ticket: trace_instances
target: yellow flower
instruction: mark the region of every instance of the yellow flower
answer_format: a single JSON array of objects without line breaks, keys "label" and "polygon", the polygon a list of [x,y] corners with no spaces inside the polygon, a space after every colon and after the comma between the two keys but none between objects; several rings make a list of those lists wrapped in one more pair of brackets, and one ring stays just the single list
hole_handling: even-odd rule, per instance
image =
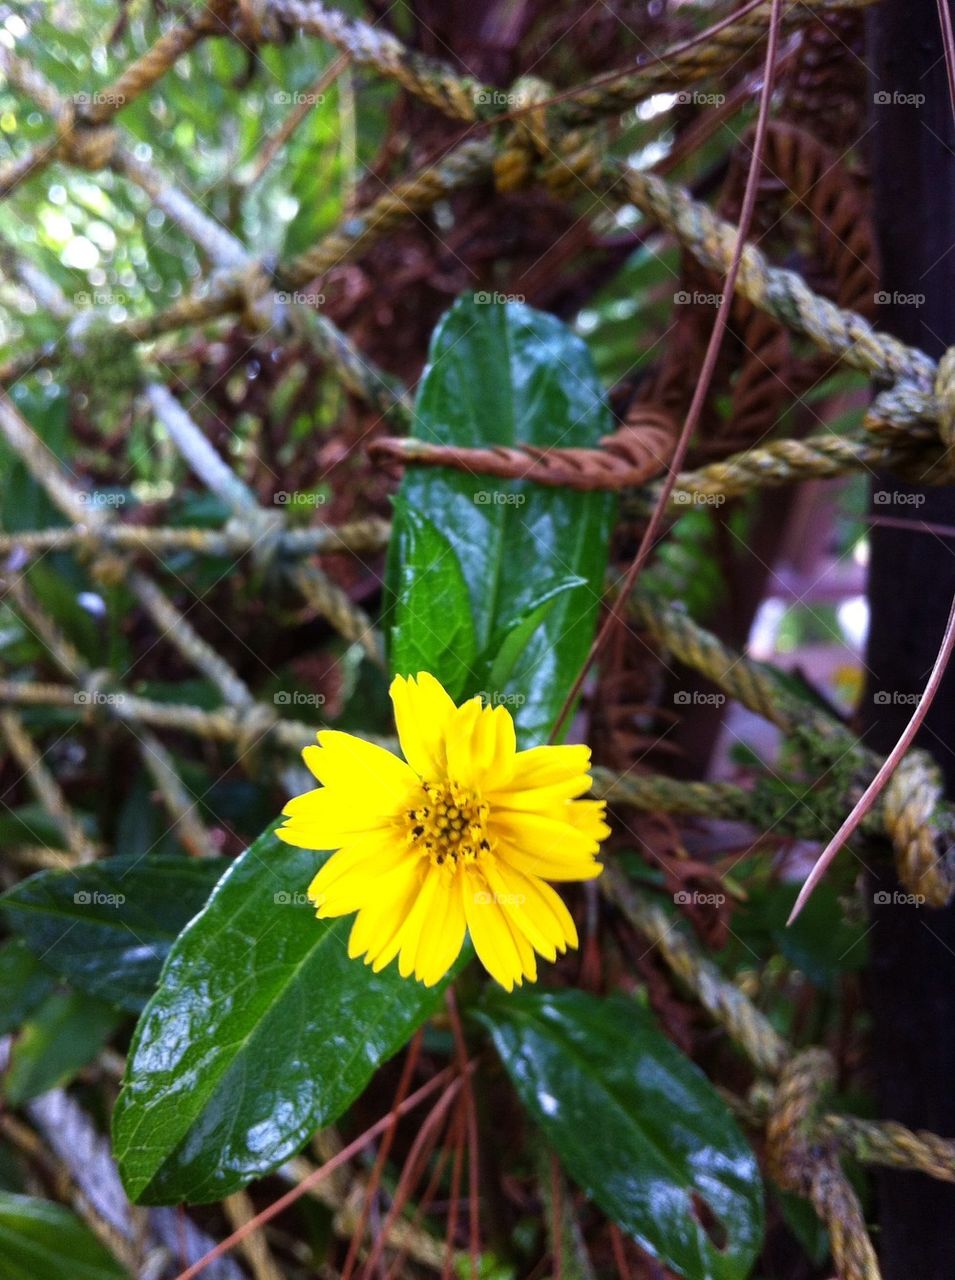
[{"label": "yellow flower", "polygon": [[404,759],[344,732],[320,731],[317,746],[306,747],[303,759],[322,786],[288,802],[278,835],[289,844],[310,849],[338,849],[313,879],[308,892],[320,919],[358,913],[350,934],[349,956],[363,956],[377,973],[397,956],[400,974],[434,986],[459,956],[467,928],[482,964],[507,991],[537,976],[535,951],[549,960],[578,942],[574,922],[562,900],[546,881],[584,880],[599,875],[598,844],[608,833],[602,802],[578,799],[589,790],[590,749],[577,745],[543,746],[517,752],[513,720],[505,706],[485,707],[477,696],[457,707],[436,678],[422,672],[415,678],[395,677],[390,690]]}]

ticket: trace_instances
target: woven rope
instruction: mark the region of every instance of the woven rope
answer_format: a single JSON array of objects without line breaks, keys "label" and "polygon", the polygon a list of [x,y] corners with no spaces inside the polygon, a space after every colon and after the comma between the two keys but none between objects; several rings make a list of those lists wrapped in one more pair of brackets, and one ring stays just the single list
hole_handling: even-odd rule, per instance
[{"label": "woven rope", "polygon": [[779,1185],[810,1200],[827,1229],[839,1280],[879,1280],[880,1274],[875,1252],[869,1239],[858,1199],[840,1167],[834,1143],[820,1140],[816,1133],[821,1097],[833,1082],[835,1073],[831,1057],[826,1050],[815,1048],[800,1052],[783,1067],[775,1093],[767,1126],[767,1151],[771,1173]]},{"label": "woven rope", "polygon": [[[789,693],[771,668],[744,657],[692,621],[687,614],[641,591],[634,595],[631,605],[633,617],[662,643],[675,658],[707,677],[725,692],[790,734],[807,730],[853,754],[860,771],[873,777],[882,763],[878,756],[862,747],[849,731],[826,713]],[[908,754],[890,783],[883,801],[883,819],[894,849],[899,877],[907,890],[937,907],[947,904],[955,894],[955,812],[942,798],[942,789],[937,768],[923,751]]]}]

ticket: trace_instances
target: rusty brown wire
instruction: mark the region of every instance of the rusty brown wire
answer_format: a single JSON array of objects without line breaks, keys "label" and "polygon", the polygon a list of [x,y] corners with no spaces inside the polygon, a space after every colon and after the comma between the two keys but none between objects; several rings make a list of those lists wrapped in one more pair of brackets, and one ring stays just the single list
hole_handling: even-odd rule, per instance
[{"label": "rusty brown wire", "polygon": [[542,486],[570,488],[578,491],[617,490],[641,485],[664,471],[672,451],[677,426],[666,412],[641,406],[618,431],[603,438],[600,449],[574,448],[546,448],[524,445],[472,448],[435,444],[405,437],[380,437],[369,446],[369,455],[378,461],[395,465],[440,466],[498,478],[526,480]]}]

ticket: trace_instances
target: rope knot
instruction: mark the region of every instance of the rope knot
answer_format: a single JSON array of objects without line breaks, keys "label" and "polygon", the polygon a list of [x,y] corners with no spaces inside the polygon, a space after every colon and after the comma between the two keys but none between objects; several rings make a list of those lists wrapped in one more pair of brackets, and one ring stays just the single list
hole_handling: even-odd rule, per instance
[{"label": "rope knot", "polygon": [[815,1046],[796,1055],[782,1069],[772,1102],[766,1130],[769,1162],[772,1174],[780,1186],[804,1196],[809,1195],[813,1185],[819,1144],[813,1137],[813,1131],[818,1115],[822,1096],[835,1079],[835,1067],[829,1051]]},{"label": "rope knot", "polygon": [[577,129],[565,133],[558,139],[554,154],[547,158],[544,168],[544,181],[553,196],[569,201],[582,186],[594,194],[601,181],[604,165],[602,144],[594,129]]},{"label": "rope knot", "polygon": [[237,738],[237,748],[240,759],[256,754],[270,734],[280,718],[274,709],[263,703],[255,703],[249,707],[241,709],[235,712],[238,731]]},{"label": "rope knot", "polygon": [[264,573],[271,571],[281,551],[287,523],[279,511],[271,511],[264,508],[257,508],[232,519],[226,524],[226,531],[230,534],[239,530],[247,533],[251,531],[252,537],[251,554],[256,568]]},{"label": "rope knot", "polygon": [[83,718],[86,724],[91,724],[108,712],[117,701],[121,701],[121,695],[109,696],[115,685],[114,673],[109,668],[96,668],[83,677],[83,687],[76,692],[75,697],[77,704],[85,707]]},{"label": "rope knot", "polygon": [[107,552],[96,555],[91,564],[90,571],[97,583],[106,588],[115,588],[121,586],[128,576],[128,565],[123,557],[111,552]]},{"label": "rope knot", "polygon": [[603,166],[600,140],[593,129],[582,128],[564,131],[557,127],[548,104],[553,97],[553,89],[548,83],[533,76],[525,76],[517,80],[509,96],[522,113],[514,122],[494,163],[495,184],[499,192],[506,193],[526,186],[536,166],[541,166],[541,175],[551,194],[558,198],[570,199],[580,184],[593,191],[599,182]]},{"label": "rope knot", "polygon": [[828,1232],[835,1271],[840,1280],[881,1280],[878,1262],[866,1231],[865,1221],[856,1194],[841,1169],[835,1140],[821,1125],[821,1101],[835,1079],[835,1066],[829,1050],[814,1046],[796,1055],[783,1068],[775,1091],[766,1128],[768,1162],[771,1175],[782,1188],[809,1199]]},{"label": "rope knot", "polygon": [[941,772],[930,755],[923,750],[912,750],[905,755],[886,787],[883,800],[884,821],[894,849],[897,874],[902,885],[915,897],[936,908],[947,906],[955,889],[950,868],[955,849],[955,833],[943,807],[944,787]]},{"label": "rope knot", "polygon": [[493,164],[495,184],[499,192],[505,193],[518,190],[526,186],[537,163],[551,154],[552,148],[548,135],[547,108],[544,104],[554,95],[548,83],[534,76],[525,76],[517,79],[508,97],[522,113],[513,123]]},{"label": "rope knot", "polygon": [[282,43],[288,40],[291,29],[274,13],[267,0],[231,0],[231,4],[227,5],[229,26],[235,38],[253,49],[264,43]]},{"label": "rope knot", "polygon": [[82,109],[86,104],[83,100],[87,95],[78,95],[73,100],[62,105],[56,116],[56,127],[59,138],[56,150],[57,158],[71,166],[91,172],[96,172],[108,166],[116,149],[118,138],[116,129],[110,124],[89,122],[83,117]]},{"label": "rope knot", "polygon": [[241,300],[241,313],[243,324],[249,329],[255,332],[266,332],[273,323],[273,301],[270,295],[275,283],[273,266],[259,259],[254,259],[237,271],[232,279],[238,296]]}]

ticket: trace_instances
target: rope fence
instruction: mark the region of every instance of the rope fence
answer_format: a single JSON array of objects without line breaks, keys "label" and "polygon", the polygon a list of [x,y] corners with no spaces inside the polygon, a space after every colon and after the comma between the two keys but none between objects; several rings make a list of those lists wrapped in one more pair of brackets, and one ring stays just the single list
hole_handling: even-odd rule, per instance
[{"label": "rope fence", "polygon": [[[371,455],[383,467],[439,465],[545,485],[621,491],[626,512],[643,512],[656,500],[680,427],[670,405],[640,403],[598,449],[448,448],[417,438],[410,394],[299,294],[302,289],[456,193],[489,184],[504,193],[535,184],[588,207],[627,204],[707,271],[726,276],[737,248],[738,227],[664,176],[608,157],[603,124],[651,97],[718,76],[753,53],[766,31],[771,0],[748,5],[699,40],[686,41],[619,73],[563,93],[528,77],[507,93],[408,49],[392,34],[310,0],[212,0],[172,26],[103,91],[65,98],[18,53],[0,44],[0,72],[49,119],[51,136],[0,166],[0,199],[58,165],[111,173],[140,189],[203,254],[212,268],[198,289],[149,316],[115,320],[75,306],[13,246],[0,245],[0,264],[60,326],[58,339],[7,360],[0,371],[0,433],[69,525],[0,535],[10,607],[53,660],[63,683],[0,678],[0,734],[62,837],[63,850],[20,850],[23,861],[82,863],[98,854],[31,738],[23,717],[36,707],[71,713],[78,724],[130,734],[183,846],[197,857],[215,851],[161,732],[227,745],[241,759],[264,748],[286,758],[313,739],[315,727],[288,718],[258,696],[180,610],[154,573],[174,553],[253,559],[269,592],[292,588],[313,615],[382,666],[382,638],[369,616],[315,562],[315,556],[376,554],[388,546],[389,524],[380,518],[296,528],[282,509],[266,509],[162,380],[161,342],[178,332],[240,315],[254,334],[289,334],[322,357],[342,386],[379,414],[396,434],[375,440]],[[296,33],[333,45],[346,63],[386,78],[469,131],[440,158],[401,180],[300,254],[280,264],[259,259],[154,165],[137,158],[124,133],[121,115],[203,40],[228,39],[254,48]],[[824,1111],[834,1067],[826,1049],[790,1046],[743,991],[727,979],[665,910],[611,866],[598,881],[606,899],[655,948],[672,973],[739,1048],[755,1074],[746,1114],[765,1130],[768,1170],[780,1187],[809,1199],[827,1228],[837,1274],[845,1280],[875,1280],[880,1272],[857,1198],[841,1167],[842,1156],[955,1181],[955,1143],[934,1135]],[[873,381],[878,391],[856,432],[774,440],[679,474],[668,505],[674,515],[694,496],[740,497],[757,489],[880,469],[923,483],[951,483],[955,425],[955,348],[937,362],[824,296],[748,242],[742,249],[735,290],[752,308]],[[669,654],[793,737],[823,782],[809,794],[683,780],[595,769],[593,794],[617,806],[745,821],[757,829],[799,833],[846,812],[882,762],[832,716],[796,698],[770,668],[737,654],[671,604],[639,591],[628,603],[630,622]],[[8,389],[46,368],[88,375],[114,365],[204,491],[220,499],[230,514],[218,530],[126,524],[91,501],[13,402]],[[102,582],[125,582],[157,637],[218,691],[222,705],[209,709],[137,696],[85,662],[22,579],[32,559],[53,550],[73,552]],[[939,771],[925,752],[910,752],[863,828],[868,838],[890,840],[902,884],[935,907],[955,896],[955,810],[945,801]],[[869,0],[817,0],[782,5],[782,32],[792,35],[818,16],[863,9]]]}]

